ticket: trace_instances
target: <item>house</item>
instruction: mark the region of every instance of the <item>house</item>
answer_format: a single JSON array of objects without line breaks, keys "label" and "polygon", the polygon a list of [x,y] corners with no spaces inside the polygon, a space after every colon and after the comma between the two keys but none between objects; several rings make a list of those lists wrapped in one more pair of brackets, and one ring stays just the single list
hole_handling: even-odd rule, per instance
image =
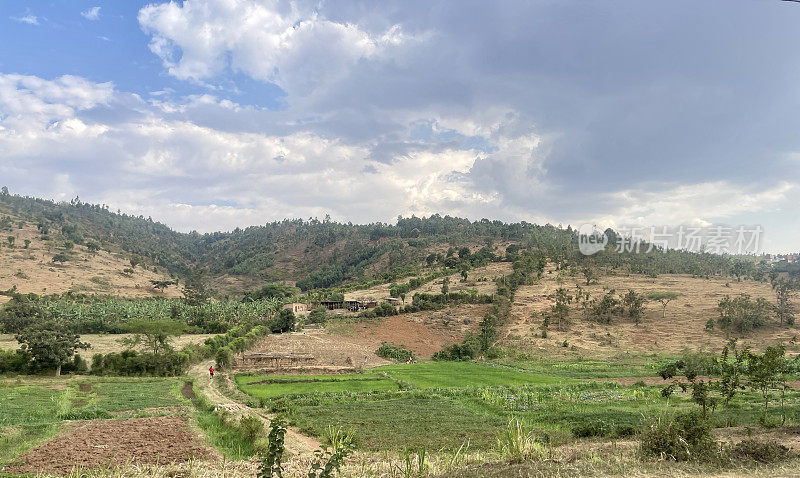
[{"label": "house", "polygon": [[310,308],[308,304],[304,303],[291,303],[283,305],[282,309],[287,309],[291,310],[295,314],[304,314],[309,312]]},{"label": "house", "polygon": [[374,300],[351,300],[347,301],[321,301],[319,305],[329,310],[346,309],[355,312],[369,309],[377,307],[378,302]]}]

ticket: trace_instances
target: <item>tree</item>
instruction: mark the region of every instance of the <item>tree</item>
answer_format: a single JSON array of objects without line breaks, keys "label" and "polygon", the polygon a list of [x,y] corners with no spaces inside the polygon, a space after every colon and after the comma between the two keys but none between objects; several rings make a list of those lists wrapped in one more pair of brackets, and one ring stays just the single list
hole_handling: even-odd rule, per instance
[{"label": "tree", "polygon": [[596,267],[591,262],[587,262],[583,267],[582,270],[585,280],[587,286],[596,281],[598,277],[598,273]]},{"label": "tree", "polygon": [[31,242],[29,239],[24,239],[24,249],[28,249]]},{"label": "tree", "polygon": [[89,344],[80,342],[80,336],[72,331],[67,327],[53,321],[44,322],[32,324],[14,336],[21,345],[21,350],[33,356],[34,360],[48,366],[54,366],[56,370],[56,376],[60,376],[62,365],[72,359],[78,349],[89,349]]},{"label": "tree", "polygon": [[16,240],[15,236],[8,236],[7,239],[8,245],[9,243],[9,248],[13,248],[14,246],[15,238]]},{"label": "tree", "polygon": [[65,241],[64,244],[64,249],[68,251],[73,249],[74,247],[74,243],[71,241]]},{"label": "tree", "polygon": [[753,268],[753,263],[741,260],[737,260],[732,263],[731,272],[737,277],[737,282],[740,281],[742,276],[746,276]]},{"label": "tree", "polygon": [[636,324],[639,324],[644,313],[645,308],[644,304],[645,302],[645,298],[643,294],[640,294],[631,289],[628,293],[623,296],[622,302],[624,306],[628,308],[629,316],[633,319]]},{"label": "tree", "polygon": [[604,295],[598,302],[595,298],[592,310],[592,312],[597,322],[603,324],[611,324],[614,315],[618,314],[620,310],[620,301],[615,296],[615,291],[611,290]]},{"label": "tree", "polygon": [[560,287],[555,292],[554,296],[555,302],[551,309],[552,318],[556,320],[556,325],[559,330],[565,330],[569,324],[569,313],[570,309],[569,304],[573,301],[573,296],[569,295],[567,289]]},{"label": "tree", "polygon": [[428,266],[430,266],[435,262],[437,261],[437,257],[436,254],[432,253],[426,257],[426,262]]},{"label": "tree", "polygon": [[766,324],[772,310],[772,306],[763,298],[759,298],[754,301],[749,295],[744,294],[733,299],[727,296],[720,301],[718,308],[720,315],[718,322],[722,328],[732,328],[739,332],[748,332]]},{"label": "tree", "polygon": [[294,331],[296,319],[294,313],[291,309],[281,309],[273,319],[270,325],[270,329],[272,333],[281,333]]},{"label": "tree", "polygon": [[151,285],[152,284],[155,289],[159,289],[162,293],[163,292],[165,288],[169,286],[174,284],[175,282],[171,280],[150,280]]},{"label": "tree", "polygon": [[252,292],[246,292],[245,297],[255,300],[277,298],[282,298],[291,297],[297,293],[297,289],[296,288],[284,283],[277,282],[275,283],[268,283],[262,286],[260,290]]},{"label": "tree", "polygon": [[786,279],[778,279],[772,282],[772,288],[776,296],[776,304],[774,309],[781,326],[784,322],[789,325],[793,325],[795,321],[795,309],[792,301],[797,294],[798,285],[795,281],[791,281]]},{"label": "tree", "polygon": [[[751,352],[748,354],[746,372],[750,386],[761,393],[764,400],[764,408],[762,412],[761,420],[762,424],[766,424],[767,413],[772,390],[781,386],[782,405],[783,405],[783,394],[785,393],[786,377],[788,370],[787,362],[785,356],[785,347],[781,345],[775,347],[771,346],[766,348],[763,354],[759,354]],[[785,423],[785,411],[782,416]]]},{"label": "tree", "polygon": [[327,315],[327,309],[324,307],[317,307],[310,312],[308,316],[308,323],[315,324],[322,324],[326,322],[328,318]]},{"label": "tree", "polygon": [[184,332],[186,327],[183,323],[171,320],[136,319],[129,322],[128,326],[135,334],[131,337],[120,340],[123,345],[131,349],[141,345],[147,350],[155,355],[173,350],[170,344],[171,337],[180,335]]},{"label": "tree", "polygon": [[684,295],[682,293],[674,291],[655,291],[647,294],[647,299],[659,302],[662,306],[662,317],[666,319],[666,310],[669,303]]},{"label": "tree", "polygon": [[719,358],[714,358],[714,366],[718,370],[720,377],[717,386],[725,404],[726,408],[733,397],[739,390],[743,388],[741,381],[741,376],[746,359],[749,353],[749,347],[737,351],[737,343],[736,339],[732,339],[724,348]]},{"label": "tree", "polygon": [[93,241],[91,241],[86,243],[86,247],[89,252],[94,254],[95,253],[99,251],[100,247],[100,245]]},{"label": "tree", "polygon": [[184,282],[183,294],[186,302],[191,305],[199,305],[206,302],[208,299],[209,295],[205,285],[205,275],[203,270],[193,270]]},{"label": "tree", "polygon": [[497,337],[497,331],[496,327],[497,317],[491,314],[486,314],[480,324],[480,332],[478,336],[478,339],[480,343],[480,347],[482,351],[487,351],[493,344]]},{"label": "tree", "polygon": [[7,186],[2,186],[2,188],[0,188],[0,196],[9,196],[9,190]]},{"label": "tree", "polygon": [[53,256],[52,261],[52,262],[57,263],[55,262],[63,263],[68,261],[69,260],[69,256],[63,253],[58,253]]},{"label": "tree", "polygon": [[589,291],[584,289],[579,285],[577,285],[576,290],[575,298],[576,302],[580,304],[584,317],[588,316],[592,304],[591,301],[591,295]]},{"label": "tree", "polygon": [[442,294],[446,294],[449,292],[449,288],[450,278],[448,277],[444,277],[442,284],[442,289],[441,287]]}]

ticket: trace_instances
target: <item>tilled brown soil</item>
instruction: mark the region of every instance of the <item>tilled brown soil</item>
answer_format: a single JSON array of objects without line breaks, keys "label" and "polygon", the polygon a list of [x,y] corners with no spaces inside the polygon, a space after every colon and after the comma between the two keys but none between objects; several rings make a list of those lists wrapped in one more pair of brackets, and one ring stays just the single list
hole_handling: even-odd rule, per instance
[{"label": "tilled brown soil", "polygon": [[88,469],[129,464],[159,464],[183,462],[193,457],[209,460],[218,459],[218,454],[200,441],[190,430],[183,420],[174,416],[114,420],[93,420],[85,422],[21,455],[13,466],[5,471],[13,473],[39,473],[66,474],[77,468]]}]

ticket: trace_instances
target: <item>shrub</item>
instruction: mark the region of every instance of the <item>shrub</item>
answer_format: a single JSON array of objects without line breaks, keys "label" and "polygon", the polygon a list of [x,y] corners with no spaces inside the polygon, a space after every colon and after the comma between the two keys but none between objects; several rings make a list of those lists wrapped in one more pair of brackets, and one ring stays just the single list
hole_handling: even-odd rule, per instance
[{"label": "shrub", "polygon": [[721,328],[732,328],[739,332],[745,333],[765,325],[772,311],[772,306],[763,298],[752,300],[749,295],[745,294],[732,299],[727,296],[719,303],[718,308],[720,315],[718,321]]},{"label": "shrub", "polygon": [[93,355],[91,373],[97,375],[108,375],[145,376],[149,375],[156,376],[175,376],[184,374],[188,368],[190,361],[189,354],[181,352],[170,352],[157,354],[147,353],[139,353],[133,350],[126,350],[120,353],[98,354]]},{"label": "shrub", "polygon": [[748,438],[734,445],[730,450],[730,455],[732,459],[753,461],[761,463],[772,463],[784,460],[790,457],[789,449],[785,446],[775,441],[769,441],[763,442],[753,439]]},{"label": "shrub", "polygon": [[20,350],[14,351],[10,350],[8,351],[0,350],[0,374],[5,373],[26,373],[28,370],[31,362],[31,358],[29,354]]},{"label": "shrub", "polygon": [[233,352],[230,348],[226,346],[218,349],[215,358],[217,365],[223,367],[227,367],[233,363],[234,356]]},{"label": "shrub", "polygon": [[479,340],[473,334],[468,334],[461,344],[452,344],[435,353],[432,358],[437,361],[467,361],[476,358],[480,353],[481,348]]},{"label": "shrub", "polygon": [[328,321],[327,310],[325,307],[317,307],[310,312],[307,319],[308,323],[313,324],[323,324]]},{"label": "shrub", "polygon": [[264,426],[263,422],[258,418],[251,416],[244,416],[240,418],[237,428],[245,440],[252,443],[261,436]]},{"label": "shrub", "polygon": [[710,433],[710,426],[700,413],[695,411],[690,413],[676,416],[661,415],[646,426],[640,436],[640,450],[645,455],[681,461],[709,459],[717,454],[717,445]]},{"label": "shrub", "polygon": [[415,358],[413,352],[402,345],[398,346],[384,341],[381,346],[376,350],[376,354],[380,357],[398,362],[404,362],[411,358],[411,359]]},{"label": "shrub", "polygon": [[544,460],[547,456],[547,451],[544,445],[538,442],[532,434],[526,430],[519,420],[515,419],[509,422],[504,430],[500,432],[497,439],[498,443],[498,450],[501,456],[512,461],[537,460]]}]

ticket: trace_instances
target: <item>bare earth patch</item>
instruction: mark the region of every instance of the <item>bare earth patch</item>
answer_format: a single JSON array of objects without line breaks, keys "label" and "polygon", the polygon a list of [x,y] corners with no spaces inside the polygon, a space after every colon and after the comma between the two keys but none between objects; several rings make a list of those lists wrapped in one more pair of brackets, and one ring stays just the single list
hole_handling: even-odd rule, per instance
[{"label": "bare earth patch", "polygon": [[18,458],[19,465],[13,466],[7,471],[14,473],[42,473],[67,474],[77,466],[85,469],[104,467],[114,467],[132,463],[141,464],[162,464],[184,462],[193,458],[211,460],[217,460],[220,456],[194,435],[183,420],[174,416],[161,417],[135,418],[123,420],[93,420],[81,423],[77,428],[71,429],[25,453]]}]

